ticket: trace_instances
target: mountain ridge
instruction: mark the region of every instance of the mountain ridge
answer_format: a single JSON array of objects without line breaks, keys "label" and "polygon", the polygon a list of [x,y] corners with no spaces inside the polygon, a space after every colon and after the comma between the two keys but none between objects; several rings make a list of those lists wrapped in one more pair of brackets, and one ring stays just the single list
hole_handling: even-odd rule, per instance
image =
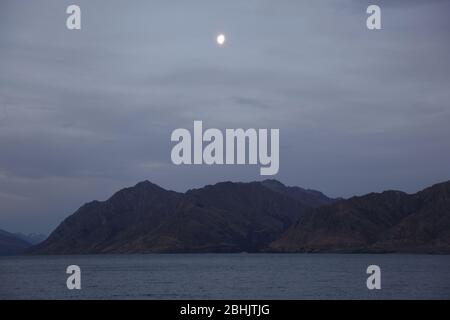
[{"label": "mountain ridge", "polygon": [[[300,195],[295,199],[280,191],[274,191],[259,182],[240,183],[222,182],[196,189],[191,189],[184,193],[166,190],[148,181],[142,181],[132,187],[121,189],[105,201],[94,201],[84,204],[73,214],[64,220],[44,242],[31,248],[30,252],[47,254],[104,253],[197,252],[259,252],[278,237],[305,211],[311,207],[300,199]],[[333,201],[322,194],[320,201],[327,199]]]},{"label": "mountain ridge", "polygon": [[445,253],[450,252],[450,188],[450,182],[439,183],[414,194],[391,190],[343,199],[331,199],[319,191],[287,186],[276,180],[266,180],[257,182],[222,182],[189,190],[184,193],[166,190],[148,181],[143,181],[132,187],[121,189],[105,201],[93,201],[85,204],[62,222],[43,243],[31,248],[29,252],[35,254],[122,253],[179,253],[228,252],[343,252],[347,253],[362,252],[402,252]]},{"label": "mountain ridge", "polygon": [[270,250],[278,252],[365,252],[372,253],[381,252],[430,253],[450,253],[450,180],[432,186],[413,194],[393,190],[352,197],[348,199],[339,201],[334,204],[311,210],[304,214],[302,218],[291,226],[281,237],[270,245]]}]

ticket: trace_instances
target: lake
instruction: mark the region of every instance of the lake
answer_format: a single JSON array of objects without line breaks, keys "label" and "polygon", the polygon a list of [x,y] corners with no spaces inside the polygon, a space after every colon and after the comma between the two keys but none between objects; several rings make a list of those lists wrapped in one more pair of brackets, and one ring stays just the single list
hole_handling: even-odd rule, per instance
[{"label": "lake", "polygon": [[[0,299],[450,299],[450,255],[348,254],[149,254],[147,255],[87,255],[65,256],[26,256],[0,257]],[[66,286],[66,268],[70,265],[78,265],[81,269],[81,290],[68,290]],[[381,269],[381,290],[368,290],[366,286],[366,270],[369,265],[378,265]]]}]

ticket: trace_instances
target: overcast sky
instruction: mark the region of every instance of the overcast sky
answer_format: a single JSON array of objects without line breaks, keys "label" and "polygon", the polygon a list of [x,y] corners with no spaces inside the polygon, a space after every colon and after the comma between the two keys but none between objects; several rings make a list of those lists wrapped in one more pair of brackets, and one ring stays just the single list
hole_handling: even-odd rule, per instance
[{"label": "overcast sky", "polygon": [[[231,128],[280,128],[280,172],[275,178],[287,184],[317,189],[331,196],[348,196],[389,189],[415,192],[434,183],[450,179],[450,1],[372,1],[382,6],[382,31],[368,31],[365,25],[367,1],[338,1],[211,0],[199,1],[33,1],[1,0],[0,5],[0,229],[27,232],[49,232],[82,204],[95,199],[103,200],[119,189],[147,179],[166,188],[180,191],[226,180],[239,181],[261,180],[258,166],[174,166],[170,159],[170,133],[177,128],[192,128],[194,120],[203,120],[204,127]],[[74,2],[82,8],[82,31],[70,31],[65,28],[66,7]],[[227,36],[227,43],[221,48],[214,41],[221,31]]]}]

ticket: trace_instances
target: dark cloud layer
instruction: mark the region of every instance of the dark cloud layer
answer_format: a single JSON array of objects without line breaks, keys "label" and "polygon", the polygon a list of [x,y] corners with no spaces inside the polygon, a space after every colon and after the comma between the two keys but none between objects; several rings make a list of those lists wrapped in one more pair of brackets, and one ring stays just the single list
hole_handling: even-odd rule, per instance
[{"label": "dark cloud layer", "polygon": [[[193,120],[203,120],[206,127],[231,128],[280,128],[281,164],[278,179],[286,183],[319,189],[333,196],[347,196],[391,188],[413,192],[430,184],[450,178],[450,92],[449,1],[377,1],[382,6],[383,30],[370,33],[365,27],[365,8],[369,1],[205,1],[76,1],[82,8],[82,31],[68,31],[65,27],[65,9],[72,1],[29,1],[5,0],[0,6],[0,227],[14,231],[48,231],[85,201],[104,199],[117,189],[147,178],[169,189],[181,190],[223,180],[247,181],[260,179],[258,166],[176,167],[170,161],[170,132],[179,127],[192,128]],[[222,49],[213,40],[218,32],[224,32],[229,40]]]}]

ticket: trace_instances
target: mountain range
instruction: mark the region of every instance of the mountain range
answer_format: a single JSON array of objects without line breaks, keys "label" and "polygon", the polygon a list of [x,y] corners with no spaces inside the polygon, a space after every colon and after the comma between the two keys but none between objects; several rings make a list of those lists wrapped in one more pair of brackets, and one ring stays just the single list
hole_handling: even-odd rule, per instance
[{"label": "mountain range", "polygon": [[288,189],[274,181],[243,183],[224,182],[181,193],[166,190],[148,181],[144,181],[133,187],[121,190],[104,202],[95,201],[84,205],[62,223],[49,237],[46,241],[32,249],[32,253],[54,253],[63,254],[86,253],[126,253],[151,252],[256,252],[268,247],[270,243],[276,239],[305,212],[313,206],[329,203],[333,201],[320,192],[300,189]]},{"label": "mountain range", "polygon": [[332,199],[318,191],[286,186],[277,180],[266,180],[261,182],[239,183],[223,182],[182,193],[166,190],[148,181],[141,182],[133,187],[122,189],[105,201],[95,201],[85,204],[60,224],[45,241],[28,250],[33,254],[86,254],[109,253],[179,253],[228,252],[405,252],[450,253],[450,182],[439,184],[412,195],[397,191],[389,191],[345,199]]},{"label": "mountain range", "polygon": [[24,240],[20,238],[16,235],[6,231],[2,230],[0,230],[0,255],[9,255],[21,253],[31,246],[31,244]]}]

